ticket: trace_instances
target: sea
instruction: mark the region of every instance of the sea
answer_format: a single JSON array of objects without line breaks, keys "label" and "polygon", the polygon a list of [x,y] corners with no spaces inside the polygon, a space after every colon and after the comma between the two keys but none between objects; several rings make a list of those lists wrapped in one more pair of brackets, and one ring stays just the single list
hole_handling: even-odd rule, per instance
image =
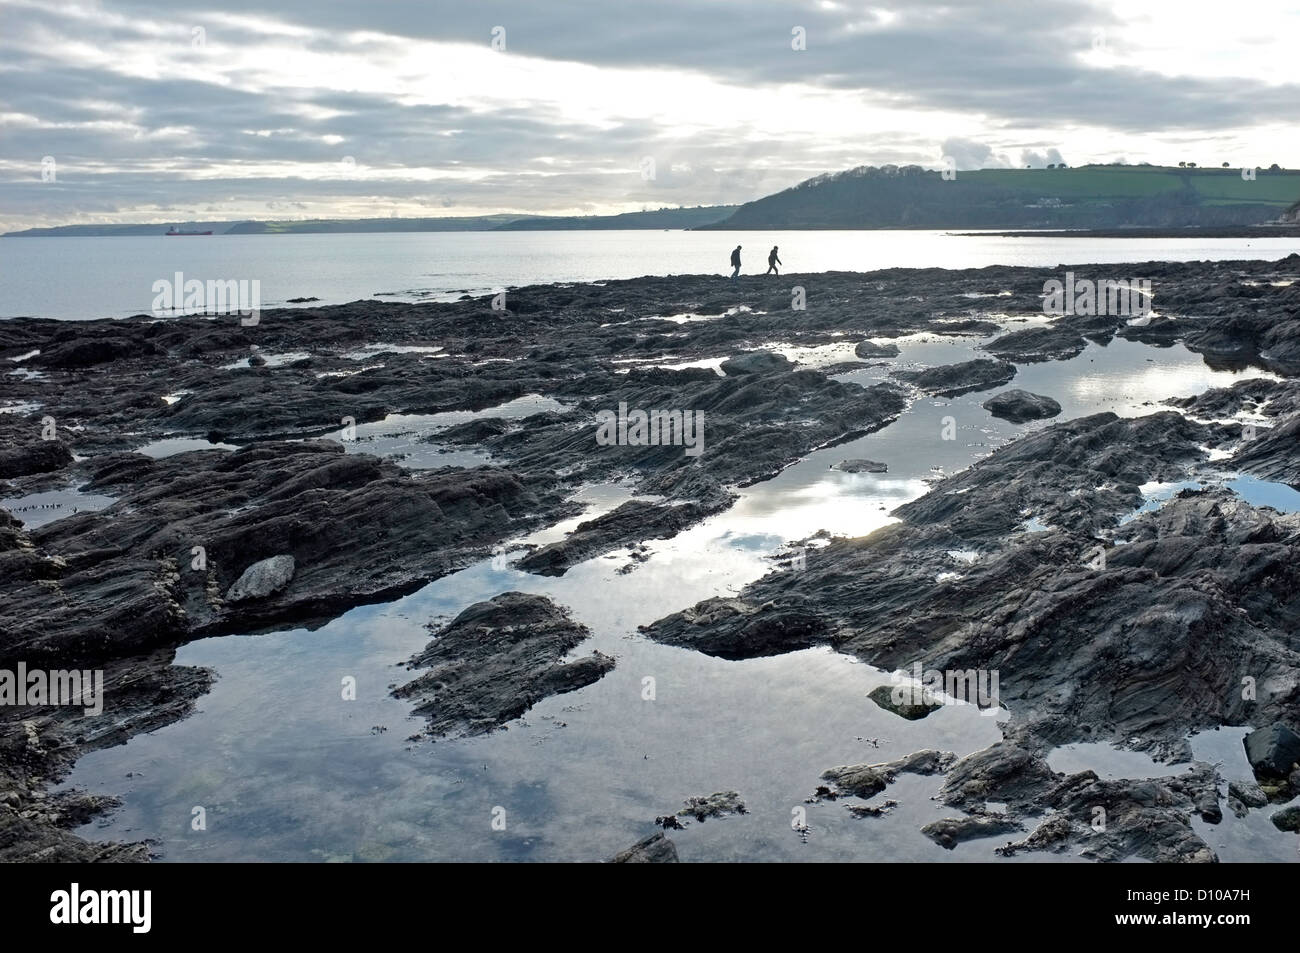
[{"label": "sea", "polygon": [[446,300],[538,283],[600,281],[654,275],[730,273],[729,256],[735,245],[742,245],[742,274],[764,273],[770,248],[778,246],[783,272],[865,271],[893,267],[966,269],[996,264],[1051,268],[1063,264],[1252,259],[1278,260],[1300,249],[1300,239],[1264,236],[1256,238],[1119,239],[1073,236],[1019,237],[926,230],[824,231],[654,231],[454,232],[345,234],[166,236],[158,236],[0,238],[0,318],[22,316],[73,319],[126,317],[153,311],[156,282],[176,279],[258,281],[262,308],[284,306],[293,298],[316,298],[311,304],[333,304],[373,298],[401,301]]}]

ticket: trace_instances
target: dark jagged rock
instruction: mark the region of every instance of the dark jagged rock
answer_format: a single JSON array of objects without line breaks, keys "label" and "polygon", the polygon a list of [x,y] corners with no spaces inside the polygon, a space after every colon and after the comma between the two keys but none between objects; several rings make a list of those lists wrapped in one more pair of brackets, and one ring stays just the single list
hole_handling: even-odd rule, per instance
[{"label": "dark jagged rock", "polygon": [[168,651],[103,664],[103,705],[100,714],[86,714],[84,707],[0,705],[0,862],[141,862],[150,859],[150,844],[89,842],[74,834],[76,828],[117,804],[116,798],[75,791],[49,794],[44,788],[63,779],[81,754],[123,743],[135,734],[152,731],[184,718],[193,711],[195,701],[208,691],[215,677],[208,669],[174,665],[174,652]]},{"label": "dark jagged rock", "polygon": [[[1006,802],[1007,814],[994,816],[1014,824],[1050,808],[1054,811],[1023,841],[998,849],[1004,855],[1021,850],[1064,850],[1070,846],[1099,861],[1118,861],[1134,855],[1155,862],[1213,862],[1217,859],[1207,844],[1196,834],[1188,819],[1193,812],[1214,823],[1219,819],[1217,774],[1211,765],[1197,764],[1185,774],[1149,780],[1100,780],[1092,770],[1070,775],[1052,773],[1045,761],[1014,744],[1003,742],[958,762],[949,773],[939,799],[950,805],[964,808],[972,818],[989,817],[983,806],[984,801]],[[980,836],[978,823],[968,828]]]},{"label": "dark jagged rock", "polygon": [[791,593],[780,601],[755,605],[739,600],[718,597],[703,602],[690,609],[669,616],[641,629],[657,641],[689,648],[726,659],[741,659],[782,653],[828,640],[831,632],[807,599]]},{"label": "dark jagged rock", "polygon": [[675,844],[660,831],[649,836],[615,855],[610,862],[615,863],[677,863],[679,860]]},{"label": "dark jagged rock", "polygon": [[859,342],[855,347],[855,355],[860,358],[869,360],[874,359],[898,357],[900,353],[898,346],[892,343],[876,343],[870,340]]},{"label": "dark jagged rock", "polygon": [[1139,486],[1150,481],[1173,481],[1186,474],[1188,465],[1204,458],[1203,444],[1213,439],[1213,432],[1170,411],[1136,419],[1124,419],[1105,413],[1059,423],[1025,436],[949,479],[924,496],[896,512],[914,524],[947,524],[956,535],[973,538],[989,535],[1006,536],[1022,526],[1027,510],[1042,522],[1087,533],[1112,526],[1116,517],[1142,504]]},{"label": "dark jagged rock", "polygon": [[65,340],[41,351],[43,352],[31,361],[38,366],[64,369],[81,368],[112,362],[125,358],[136,358],[159,354],[158,348],[149,342],[135,341],[122,337],[99,334],[85,339]]},{"label": "dark jagged rock", "polygon": [[1300,488],[1300,461],[1295,448],[1300,445],[1300,414],[1282,421],[1268,429],[1258,428],[1253,439],[1244,442],[1232,458],[1233,464],[1263,479],[1283,482]]},{"label": "dark jagged rock", "polygon": [[293,556],[279,555],[260,560],[247,568],[230,588],[225,597],[227,604],[253,598],[264,598],[281,589],[292,579],[295,569],[295,562]]},{"label": "dark jagged rock", "polygon": [[1300,391],[1286,382],[1262,377],[1244,380],[1226,388],[1212,388],[1192,397],[1170,399],[1168,403],[1186,410],[1190,413],[1202,418],[1225,418],[1246,410],[1259,410],[1267,416],[1275,416],[1293,414],[1300,410]]},{"label": "dark jagged rock", "polygon": [[[535,482],[542,496],[525,487],[514,473],[487,467],[473,470],[405,471],[388,461],[344,451],[336,442],[257,443],[234,452],[198,451],[139,463],[119,456],[97,469],[89,487],[112,490],[119,500],[104,511],[77,514],[28,532],[16,529],[0,537],[0,564],[10,595],[0,611],[7,637],[0,645],[0,658],[54,658],[64,662],[118,657],[210,634],[293,623],[318,624],[353,606],[399,595],[489,554],[494,543],[538,521],[538,511],[557,506],[561,491]],[[295,571],[259,598],[241,599],[233,587],[250,564],[281,555],[293,558]]]},{"label": "dark jagged rock", "polygon": [[605,553],[631,542],[670,538],[712,512],[726,507],[728,500],[717,500],[711,509],[694,503],[662,505],[632,499],[598,518],[581,523],[563,540],[543,546],[516,563],[517,568],[545,575],[561,575],[575,564]]},{"label": "dark jagged rock", "polygon": [[1191,826],[1189,817],[1196,812],[1212,822],[1218,822],[1217,777],[1212,766],[1203,764],[1180,776],[1147,780],[1099,780],[1090,771],[1067,778],[1048,800],[1054,807],[1074,822],[1072,841],[1082,847],[1082,855],[1112,863],[1135,855],[1156,863],[1214,863],[1218,858]]},{"label": "dark jagged rock", "polygon": [[546,597],[510,591],[467,608],[448,624],[435,629],[435,638],[425,650],[410,660],[410,667],[428,670],[392,693],[397,697],[416,702],[415,713],[428,718],[427,735],[437,737],[485,734],[518,717],[543,698],[591,685],[614,667],[614,660],[598,652],[568,663],[562,659],[590,636],[589,631]]},{"label": "dark jagged rock", "polygon": [[946,818],[927,824],[921,828],[921,833],[945,849],[952,850],[960,843],[968,840],[1007,833],[1023,829],[1023,825],[1016,821],[997,815],[972,815],[959,818]]},{"label": "dark jagged rock", "polygon": [[856,818],[879,817],[889,814],[899,804],[896,800],[888,799],[877,805],[848,805],[847,809],[850,815]]},{"label": "dark jagged rock", "polygon": [[822,779],[831,782],[838,795],[850,795],[866,799],[873,796],[886,788],[889,782],[885,774],[875,766],[868,765],[838,766],[822,773]]},{"label": "dark jagged rock", "polygon": [[1267,796],[1259,786],[1248,782],[1234,781],[1229,782],[1228,790],[1229,796],[1241,802],[1244,807],[1264,807],[1268,802]]},{"label": "dark jagged rock", "polygon": [[1001,330],[1001,326],[994,322],[975,318],[947,318],[932,329],[938,334],[949,335],[989,335],[994,334]]},{"label": "dark jagged rock", "polygon": [[960,760],[948,771],[939,799],[949,806],[968,808],[980,807],[988,799],[1018,803],[1034,803],[1053,788],[1057,777],[1044,760],[1020,746],[1006,742],[1000,742]]},{"label": "dark jagged rock", "polygon": [[1286,779],[1300,761],[1300,736],[1285,724],[1273,724],[1251,732],[1243,740],[1248,759],[1257,778],[1264,780],[1276,781]]},{"label": "dark jagged rock", "polygon": [[923,749],[891,762],[835,767],[824,772],[821,777],[833,786],[829,788],[823,786],[818,788],[814,800],[824,799],[833,800],[845,795],[869,798],[883,790],[901,774],[931,775],[947,771],[957,759],[953,752],[942,752],[932,749]]},{"label": "dark jagged rock", "polygon": [[471,444],[480,443],[490,438],[499,436],[509,431],[509,425],[505,420],[498,418],[481,418],[447,428],[422,438],[422,441],[457,444]]},{"label": "dark jagged rock", "polygon": [[[896,523],[862,539],[839,540],[807,553],[803,572],[769,574],[736,597],[707,601],[645,627],[651,638],[731,658],[772,654],[823,641],[890,671],[923,661],[927,670],[1000,672],[1000,698],[1009,708],[1032,712],[1035,729],[1054,744],[1078,739],[1078,724],[1100,726],[1117,741],[1139,736],[1157,751],[1183,752],[1188,729],[1227,723],[1265,723],[1296,706],[1300,692],[1292,672],[1300,662],[1291,634],[1300,622],[1300,517],[1273,517],[1218,491],[1175,500],[1124,525],[1125,542],[1106,550],[1105,569],[1095,569],[1094,527],[1104,526],[1104,505],[1053,517],[1060,529],[1042,533],[1016,533],[1014,508],[998,531],[1006,534],[957,580],[935,581],[950,564],[948,550],[972,543],[942,525]],[[1270,689],[1254,703],[1241,700],[1239,673],[1248,673]],[[962,494],[969,508],[999,509],[1008,502],[993,494]],[[940,484],[918,502],[949,499],[950,487],[967,482],[960,476]],[[899,513],[918,512],[928,520],[940,518],[929,507],[908,504]],[[1050,478],[1077,486],[1073,473],[1060,469]],[[1013,485],[1035,484],[1035,475],[1023,469]],[[1109,519],[1125,509],[1119,498]]]},{"label": "dark jagged rock", "polygon": [[720,365],[723,372],[729,375],[784,373],[792,369],[792,363],[783,355],[773,352],[757,351],[726,360]]},{"label": "dark jagged rock", "polygon": [[0,479],[8,479],[59,470],[73,462],[73,457],[67,446],[59,441],[42,441],[15,447],[0,449]]},{"label": "dark jagged rock", "polygon": [[1052,398],[1017,389],[1012,389],[993,396],[983,403],[982,407],[987,410],[994,416],[1017,423],[1057,416],[1061,411],[1061,405]]},{"label": "dark jagged rock", "polygon": [[943,702],[931,694],[919,688],[913,690],[908,686],[898,686],[894,687],[881,685],[871,692],[867,696],[880,707],[907,720],[916,720],[923,719],[934,711],[943,707]]},{"label": "dark jagged rock", "polygon": [[692,818],[701,823],[711,818],[719,818],[731,815],[744,815],[748,812],[737,791],[724,791],[705,796],[692,796],[685,800],[683,808],[675,816]]},{"label": "dark jagged rock", "polygon": [[1300,832],[1300,806],[1293,806],[1274,813],[1270,819],[1272,824],[1280,830],[1290,832]]},{"label": "dark jagged rock", "polygon": [[[783,370],[788,364],[767,371],[719,377],[708,369],[641,368],[623,374],[595,369],[564,385],[578,401],[568,416],[523,420],[518,427],[481,442],[493,457],[521,472],[565,473],[570,481],[605,482],[627,474],[638,478],[638,490],[680,502],[699,502],[709,509],[729,498],[726,485],[747,485],[772,476],[815,448],[875,431],[896,417],[906,406],[905,396],[892,386],[864,387],[830,380],[818,370]],[[627,443],[603,445],[597,442],[599,412],[617,413],[621,405],[630,411],[675,410],[703,415],[702,445],[699,454],[687,454],[684,442],[638,445]]]},{"label": "dark jagged rock", "polygon": [[887,762],[874,766],[892,779],[894,775],[904,773],[923,775],[931,775],[948,771],[957,760],[955,754],[934,749],[923,749],[891,762]]},{"label": "dark jagged rock", "polygon": [[853,459],[842,461],[831,466],[835,469],[847,473],[885,473],[888,469],[887,464],[864,459]]},{"label": "dark jagged rock", "polygon": [[1087,345],[1085,338],[1073,328],[1065,325],[1055,325],[1048,327],[1030,328],[1009,333],[983,346],[984,350],[1004,360],[1026,363],[1068,359],[1081,353]]},{"label": "dark jagged rock", "polygon": [[1014,377],[1017,368],[1011,363],[984,359],[978,359],[967,362],[931,368],[919,371],[893,371],[893,377],[913,384],[920,389],[936,396],[951,397],[974,391],[984,390],[1007,383]]}]

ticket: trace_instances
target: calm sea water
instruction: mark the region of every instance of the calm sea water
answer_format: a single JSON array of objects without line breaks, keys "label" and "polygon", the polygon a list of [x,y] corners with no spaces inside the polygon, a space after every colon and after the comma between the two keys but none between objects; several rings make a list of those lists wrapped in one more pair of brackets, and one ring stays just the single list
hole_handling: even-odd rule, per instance
[{"label": "calm sea water", "polygon": [[281,236],[241,235],[201,237],[43,238],[0,238],[0,318],[24,315],[76,319],[124,316],[151,311],[154,282],[181,272],[186,278],[260,281],[262,307],[274,307],[296,297],[315,297],[328,304],[380,296],[396,300],[421,300],[552,281],[589,281],[669,274],[729,273],[728,258],[736,244],[744,245],[742,273],[763,273],[769,248],[779,244],[785,271],[800,273],[902,267],[966,268],[993,265],[1056,266],[1062,264],[1172,260],[1280,259],[1300,247],[1294,239],[1098,239],[1078,237],[1014,238],[957,235],[939,231],[688,232],[644,231],[333,234]]}]

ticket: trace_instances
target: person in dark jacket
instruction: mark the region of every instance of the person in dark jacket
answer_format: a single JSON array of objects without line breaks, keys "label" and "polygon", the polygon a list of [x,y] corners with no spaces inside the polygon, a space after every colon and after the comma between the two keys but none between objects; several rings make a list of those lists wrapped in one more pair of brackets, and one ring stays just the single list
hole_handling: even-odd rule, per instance
[{"label": "person in dark jacket", "polygon": [[731,254],[730,260],[734,270],[730,277],[733,279],[738,276],[741,265],[740,253],[742,245],[737,245]]},{"label": "person in dark jacket", "polygon": [[766,274],[779,273],[776,266],[782,264],[778,256],[778,247],[774,246],[769,254],[768,260],[769,264],[769,268]]}]

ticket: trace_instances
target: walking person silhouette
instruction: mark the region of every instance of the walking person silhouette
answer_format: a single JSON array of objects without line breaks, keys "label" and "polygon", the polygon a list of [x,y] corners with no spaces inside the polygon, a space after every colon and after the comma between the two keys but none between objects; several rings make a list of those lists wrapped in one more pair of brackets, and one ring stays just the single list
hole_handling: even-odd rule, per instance
[{"label": "walking person silhouette", "polygon": [[779,273],[776,266],[782,264],[778,256],[778,247],[774,246],[769,254],[768,260],[769,264],[769,268],[766,274]]},{"label": "walking person silhouette", "polygon": [[742,245],[737,245],[731,254],[730,261],[734,269],[731,278],[733,279],[737,277],[739,273],[741,265],[740,253]]}]

